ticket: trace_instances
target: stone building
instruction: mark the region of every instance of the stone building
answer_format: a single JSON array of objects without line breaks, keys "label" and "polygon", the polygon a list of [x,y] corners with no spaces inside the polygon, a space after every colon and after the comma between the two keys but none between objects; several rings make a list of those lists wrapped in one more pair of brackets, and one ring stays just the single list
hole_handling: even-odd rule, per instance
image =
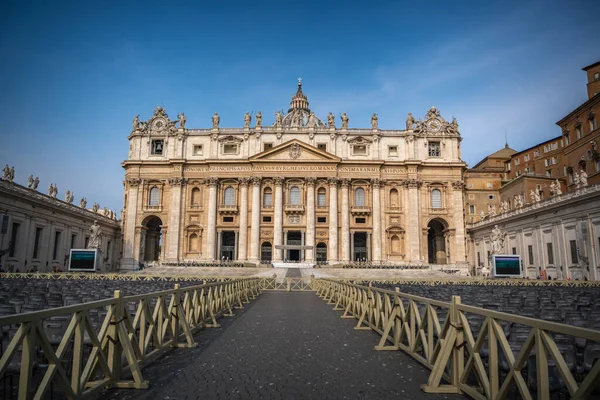
[{"label": "stone building", "polygon": [[28,188],[13,182],[14,173],[7,173],[7,166],[3,177],[0,181],[0,264],[3,270],[25,272],[30,271],[49,272],[55,270],[67,270],[70,249],[82,249],[87,248],[91,233],[90,228],[96,220],[102,229],[100,249],[102,260],[100,269],[105,272],[117,270],[121,256],[121,241],[120,223],[112,211],[98,209],[97,204],[89,211],[84,200],[77,205],[73,204],[73,194],[67,191],[64,201],[58,198],[58,190],[55,185],[50,186],[48,195],[37,192],[37,181],[34,185],[32,176]]},{"label": "stone building", "polygon": [[422,120],[415,121],[410,114],[401,130],[379,130],[377,114],[373,115],[370,128],[351,128],[345,112],[337,118],[331,113],[323,120],[313,114],[300,81],[286,115],[276,112],[274,124],[264,125],[261,112],[254,116],[246,113],[241,128],[222,128],[218,113],[213,114],[211,129],[188,129],[183,113],[174,122],[160,105],[148,121],[134,120],[129,140],[129,158],[122,163],[125,170],[124,250],[122,269],[133,269],[141,262],[160,261],[167,265],[189,260],[209,262],[216,260],[234,260],[251,263],[290,261],[309,264],[322,263],[331,265],[367,260],[373,263],[442,264],[464,264],[466,260],[463,208],[463,172],[465,165],[460,156],[460,137],[457,121],[447,122],[433,106]]}]

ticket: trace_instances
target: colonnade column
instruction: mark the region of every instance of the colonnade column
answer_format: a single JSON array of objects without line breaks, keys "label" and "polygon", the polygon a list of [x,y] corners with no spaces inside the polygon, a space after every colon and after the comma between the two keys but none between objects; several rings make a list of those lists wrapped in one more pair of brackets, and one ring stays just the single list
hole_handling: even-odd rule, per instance
[{"label": "colonnade column", "polygon": [[283,214],[283,203],[282,189],[284,178],[278,177],[274,178],[275,188],[274,221],[274,231],[273,236],[274,240],[273,247],[273,261],[278,262],[282,262],[282,249],[277,249],[277,247],[282,245]]},{"label": "colonnade column", "polygon": [[355,232],[351,232],[350,235],[350,262],[354,261],[354,244]]},{"label": "colonnade column", "polygon": [[453,191],[453,222],[455,230],[454,235],[454,252],[450,253],[451,259],[454,264],[459,264],[466,263],[466,255],[465,242],[466,238],[464,226],[463,201],[463,193],[464,183],[461,181],[456,181],[452,183]]},{"label": "colonnade column", "polygon": [[345,263],[349,262],[350,245],[349,216],[349,189],[350,179],[341,179],[342,193],[342,212],[341,219],[342,217],[341,226],[341,244],[342,248],[341,255],[341,261]]},{"label": "colonnade column", "polygon": [[337,263],[338,259],[338,230],[337,191],[338,178],[330,178],[328,180],[330,189],[329,198],[329,230],[328,259],[329,263]]},{"label": "colonnade column", "polygon": [[218,178],[212,177],[207,179],[207,184],[209,187],[208,210],[207,232],[206,253],[206,259],[210,261],[216,259],[215,248],[216,223],[217,213],[217,194]]},{"label": "colonnade column", "polygon": [[372,179],[372,196],[373,218],[373,233],[372,238],[373,242],[372,255],[372,259],[375,263],[381,261],[381,228],[380,189],[381,183],[379,179]]},{"label": "colonnade column", "polygon": [[306,262],[313,263],[315,258],[315,186],[316,178],[310,177],[306,178],[307,188],[307,199],[306,230],[306,237],[305,237],[307,249],[305,253]]},{"label": "colonnade column", "polygon": [[[138,265],[139,250],[140,242],[136,248],[135,246],[136,240],[136,225],[138,194],[139,185],[142,181],[137,178],[127,178],[127,184],[128,188],[127,195],[127,202],[125,212],[125,223],[123,247],[123,259],[121,262],[121,270],[134,270]],[[24,232],[27,232],[28,226],[24,228]],[[134,249],[138,248],[137,253]],[[85,235],[81,235],[82,239]],[[29,225],[28,220],[26,225]]]},{"label": "colonnade column", "polygon": [[420,244],[421,230],[420,225],[419,194],[418,192],[422,182],[416,179],[410,179],[405,181],[405,185],[408,189],[408,198],[406,214],[407,216],[407,235],[409,239],[408,246],[409,244],[408,254],[410,255],[409,261],[417,262],[422,261],[420,255]]},{"label": "colonnade column", "polygon": [[240,225],[238,241],[237,260],[243,261],[247,261],[247,253],[248,231],[248,186],[250,182],[250,178],[239,178],[240,192]]},{"label": "colonnade column", "polygon": [[252,195],[252,206],[251,223],[252,221],[251,232],[250,261],[259,263],[260,257],[260,211],[261,207],[260,196],[261,177],[252,177],[252,184],[253,188]]},{"label": "colonnade column", "polygon": [[169,220],[169,227],[173,233],[169,236],[168,245],[168,259],[173,262],[179,262],[180,249],[179,242],[181,231],[180,227],[181,223],[181,211],[182,189],[185,182],[183,178],[172,178],[168,180],[171,187],[171,202]]}]

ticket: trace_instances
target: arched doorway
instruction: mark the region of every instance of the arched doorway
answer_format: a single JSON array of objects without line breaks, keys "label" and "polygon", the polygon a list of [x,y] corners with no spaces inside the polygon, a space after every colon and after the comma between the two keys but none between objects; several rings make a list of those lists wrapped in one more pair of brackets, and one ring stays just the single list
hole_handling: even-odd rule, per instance
[{"label": "arched doorway", "polygon": [[271,243],[267,242],[263,242],[261,246],[261,261],[264,262],[271,262],[272,258],[272,247]]},{"label": "arched doorway", "polygon": [[159,260],[161,254],[162,240],[161,228],[162,222],[160,218],[156,216],[149,216],[142,225],[146,228],[142,232],[140,253],[144,262],[150,262]]},{"label": "arched doorway", "polygon": [[439,219],[434,219],[428,223],[428,261],[432,264],[447,264],[446,250],[446,246],[444,232],[446,228],[446,225],[444,221]]},{"label": "arched doorway", "polygon": [[327,246],[325,243],[321,242],[317,244],[316,249],[316,262],[319,263],[325,263],[327,260]]}]

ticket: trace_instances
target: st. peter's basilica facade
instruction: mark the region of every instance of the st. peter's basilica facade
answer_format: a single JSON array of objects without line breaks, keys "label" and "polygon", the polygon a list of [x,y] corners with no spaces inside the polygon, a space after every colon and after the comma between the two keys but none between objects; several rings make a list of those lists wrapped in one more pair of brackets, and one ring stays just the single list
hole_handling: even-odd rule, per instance
[{"label": "st. peter's basilica facade", "polygon": [[122,270],[135,269],[140,263],[158,261],[166,265],[192,261],[209,262],[227,260],[254,264],[286,262],[333,265],[367,261],[372,264],[466,264],[463,194],[463,171],[466,166],[460,155],[461,139],[456,121],[447,122],[433,106],[422,120],[415,120],[410,113],[402,130],[379,130],[377,114],[373,115],[370,128],[351,128],[345,112],[336,119],[331,112],[323,121],[311,112],[300,81],[286,115],[277,112],[273,126],[263,126],[260,112],[253,117],[246,112],[242,128],[223,128],[217,113],[212,116],[212,129],[188,129],[183,113],[172,121],[160,105],[148,121],[133,120],[128,159],[122,164],[126,171],[123,228],[123,249]]}]

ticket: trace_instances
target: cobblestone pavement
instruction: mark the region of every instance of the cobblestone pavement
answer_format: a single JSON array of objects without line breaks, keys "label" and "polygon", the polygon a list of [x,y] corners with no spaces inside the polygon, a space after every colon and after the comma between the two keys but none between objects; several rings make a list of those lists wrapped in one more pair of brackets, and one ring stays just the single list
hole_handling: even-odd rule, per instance
[{"label": "cobblestone pavement", "polygon": [[196,337],[199,347],[194,349],[175,349],[144,369],[144,378],[150,380],[151,387],[147,390],[114,390],[101,394],[102,399],[342,399],[464,399],[459,395],[430,395],[422,392],[418,386],[427,381],[429,371],[404,353],[387,351],[378,352],[373,349],[379,337],[375,332],[353,330],[356,320],[343,318],[313,292],[266,292],[243,310],[237,310],[235,317],[220,320],[221,327],[200,332]]}]

